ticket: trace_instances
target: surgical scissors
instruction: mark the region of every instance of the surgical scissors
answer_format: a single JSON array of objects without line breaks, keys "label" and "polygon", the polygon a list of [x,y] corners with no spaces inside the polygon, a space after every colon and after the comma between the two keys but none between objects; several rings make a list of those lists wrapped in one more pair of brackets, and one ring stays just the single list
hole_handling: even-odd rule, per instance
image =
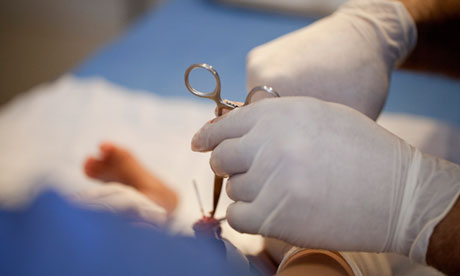
[{"label": "surgical scissors", "polygon": [[[211,99],[216,103],[217,107],[217,116],[221,116],[223,109],[227,109],[232,110],[241,106],[228,101],[221,98],[221,83],[220,78],[216,70],[209,64],[202,63],[200,64],[193,64],[186,69],[184,77],[185,85],[189,92],[199,97]],[[207,70],[212,74],[216,81],[216,85],[213,91],[208,93],[197,90],[192,87],[189,80],[189,76],[192,71],[197,68],[201,68]],[[262,92],[266,94],[266,96],[273,97],[279,97],[279,94],[272,88],[268,86],[257,86],[252,89],[248,94],[243,105],[244,106],[250,104],[255,94],[259,92]],[[222,188],[223,182],[223,178],[219,176],[215,175],[214,180],[213,207],[212,211],[210,212],[210,216],[214,217],[220,196]]]}]

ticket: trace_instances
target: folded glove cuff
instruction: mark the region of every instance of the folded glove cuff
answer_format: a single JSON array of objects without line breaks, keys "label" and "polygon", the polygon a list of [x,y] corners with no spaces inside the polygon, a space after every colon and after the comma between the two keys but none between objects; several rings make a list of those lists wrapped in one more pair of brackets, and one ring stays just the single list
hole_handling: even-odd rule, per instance
[{"label": "folded glove cuff", "polygon": [[400,213],[395,235],[392,251],[404,254],[408,256],[417,263],[426,264],[426,255],[432,233],[437,224],[444,218],[451,209],[458,197],[460,192],[460,166],[453,163],[420,153],[418,150],[415,150],[412,162],[408,169],[404,194],[402,199]]},{"label": "folded glove cuff", "polygon": [[359,18],[372,26],[375,31],[378,38],[383,55],[390,68],[401,65],[400,64],[405,60],[416,44],[417,38],[417,32],[415,23],[411,16],[403,4],[399,1],[385,0],[351,0],[342,6],[337,12],[337,14],[343,14]]},{"label": "folded glove cuff", "polygon": [[452,208],[456,202],[460,194],[460,191],[455,194],[455,195],[444,210],[440,215],[427,222],[425,226],[416,238],[410,250],[409,257],[410,258],[417,263],[426,264],[426,257],[427,251],[430,241],[430,239],[434,229],[449,212]]}]

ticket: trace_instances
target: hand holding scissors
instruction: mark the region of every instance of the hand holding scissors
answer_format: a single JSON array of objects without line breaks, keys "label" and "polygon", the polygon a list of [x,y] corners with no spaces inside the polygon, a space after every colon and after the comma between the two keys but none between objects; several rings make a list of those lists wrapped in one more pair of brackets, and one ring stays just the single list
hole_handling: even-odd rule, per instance
[{"label": "hand holding scissors", "polygon": [[[217,107],[217,116],[221,116],[223,109],[233,109],[239,107],[239,106],[221,98],[221,83],[220,78],[216,70],[210,65],[203,63],[201,64],[193,64],[186,70],[184,78],[185,84],[189,92],[199,97],[211,99],[216,103]],[[192,71],[197,68],[201,68],[207,70],[212,74],[216,81],[216,85],[213,91],[208,93],[197,90],[192,87],[189,80],[189,76]],[[265,95],[269,97],[279,97],[279,95],[273,88],[266,86],[257,86],[252,89],[248,94],[244,104],[242,106],[250,104],[253,98],[258,92],[262,92]],[[220,196],[223,182],[223,178],[219,176],[215,175],[214,182],[213,209],[210,214],[213,218],[215,213],[216,209]]]}]

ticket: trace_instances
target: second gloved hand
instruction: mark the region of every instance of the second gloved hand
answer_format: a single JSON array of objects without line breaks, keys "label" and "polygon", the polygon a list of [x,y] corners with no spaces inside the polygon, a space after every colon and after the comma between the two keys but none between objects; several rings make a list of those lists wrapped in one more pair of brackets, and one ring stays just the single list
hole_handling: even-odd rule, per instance
[{"label": "second gloved hand", "polygon": [[227,210],[227,219],[232,227],[242,232],[255,233],[284,240],[294,245],[305,247],[347,251],[397,252],[411,257],[423,264],[432,230],[451,207],[460,190],[460,169],[457,165],[423,154],[360,113],[343,105],[323,101],[307,97],[292,97],[288,98],[266,99],[232,111],[203,127],[193,138],[192,147],[195,151],[212,151],[211,165],[216,174],[229,177],[227,191],[229,197],[235,201]]},{"label": "second gloved hand", "polygon": [[394,66],[405,58],[414,46],[416,41],[416,35],[415,24],[403,4],[397,1],[379,0],[351,0],[332,15],[317,21],[309,26],[286,35],[253,49],[247,56],[247,83],[248,89],[261,85],[267,85],[272,87],[282,96],[309,96],[328,101],[345,104],[365,114],[375,120],[380,112],[386,98],[391,72]]}]

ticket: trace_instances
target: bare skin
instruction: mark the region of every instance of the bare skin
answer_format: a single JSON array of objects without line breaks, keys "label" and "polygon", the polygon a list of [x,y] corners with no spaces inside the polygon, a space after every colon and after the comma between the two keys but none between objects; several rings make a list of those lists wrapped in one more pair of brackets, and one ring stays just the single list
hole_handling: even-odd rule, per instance
[{"label": "bare skin", "polygon": [[[460,78],[460,53],[458,50],[460,47],[460,36],[457,34],[460,27],[460,1],[456,0],[398,0],[403,3],[416,23],[418,31],[418,42],[416,47],[411,55],[403,65],[404,68],[428,71],[440,73],[453,77]],[[456,203],[444,219],[437,225],[432,234],[427,252],[426,259],[427,263],[432,266],[449,275],[460,275],[460,199]]]},{"label": "bare skin", "polygon": [[460,1],[456,0],[398,0],[403,3],[411,15],[417,25],[418,37],[417,45],[402,67],[408,69],[425,71],[444,74],[456,78],[460,78],[460,53],[458,50],[460,46],[460,36],[457,34],[460,27]]},{"label": "bare skin", "polygon": [[436,226],[431,237],[427,253],[426,260],[428,264],[439,269],[441,271],[448,275],[460,275],[460,200],[458,200],[454,206],[444,219]]},{"label": "bare skin", "polygon": [[84,164],[84,171],[88,177],[105,182],[118,182],[132,187],[144,194],[164,209],[169,213],[173,212],[177,206],[178,202],[178,198],[177,194],[154,175],[144,168],[130,152],[109,142],[105,142],[100,145],[100,152],[99,156],[92,156],[88,157]]}]

